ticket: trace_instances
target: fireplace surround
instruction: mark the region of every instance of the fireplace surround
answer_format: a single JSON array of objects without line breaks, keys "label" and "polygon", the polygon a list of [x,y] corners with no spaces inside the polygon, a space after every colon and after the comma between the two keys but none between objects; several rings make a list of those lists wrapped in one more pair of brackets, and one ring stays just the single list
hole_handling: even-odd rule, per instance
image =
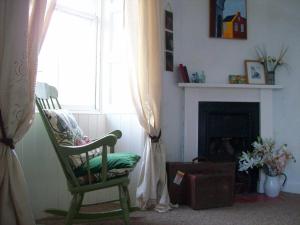
[{"label": "fireplace surround", "polygon": [[[261,85],[239,84],[222,84],[218,83],[214,84],[210,83],[205,84],[185,83],[179,83],[178,86],[184,89],[184,120],[183,147],[181,150],[181,160],[185,162],[189,162],[198,155],[199,146],[198,139],[198,131],[199,102],[225,102],[232,103],[236,102],[253,103],[259,103],[259,135],[265,138],[273,138],[273,91],[283,88],[279,85]],[[258,189],[259,193],[263,189],[261,180],[258,181]]]}]

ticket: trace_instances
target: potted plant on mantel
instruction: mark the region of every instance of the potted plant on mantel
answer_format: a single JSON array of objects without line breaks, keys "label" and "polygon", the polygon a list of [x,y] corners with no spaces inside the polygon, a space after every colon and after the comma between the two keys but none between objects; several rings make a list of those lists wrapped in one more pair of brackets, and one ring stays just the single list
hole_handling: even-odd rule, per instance
[{"label": "potted plant on mantel", "polygon": [[256,52],[259,59],[258,59],[264,66],[266,73],[266,84],[273,85],[275,84],[275,72],[278,67],[283,65],[287,65],[283,60],[283,59],[287,52],[288,48],[286,47],[282,47],[281,49],[278,57],[276,57],[268,55],[266,48],[264,46],[262,47],[256,47]]},{"label": "potted plant on mantel", "polygon": [[[248,170],[255,167],[262,168],[266,175],[266,179],[264,185],[264,190],[266,195],[270,197],[277,197],[279,194],[286,181],[286,175],[284,174],[284,170],[288,162],[291,160],[295,162],[296,161],[292,153],[288,151],[286,143],[275,150],[275,143],[273,139],[266,139],[258,138],[252,145],[254,149],[250,152],[243,152],[239,160],[239,171],[244,171],[248,172]],[[281,184],[280,179],[282,175],[285,178],[283,184]]]}]

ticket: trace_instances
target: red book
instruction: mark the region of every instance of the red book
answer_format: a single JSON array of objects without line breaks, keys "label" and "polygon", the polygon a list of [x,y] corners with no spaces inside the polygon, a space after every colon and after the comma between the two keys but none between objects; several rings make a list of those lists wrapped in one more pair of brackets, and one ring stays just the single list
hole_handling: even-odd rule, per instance
[{"label": "red book", "polygon": [[189,81],[189,77],[187,76],[187,72],[185,66],[183,64],[179,64],[178,68],[181,79],[184,83],[188,83]]}]

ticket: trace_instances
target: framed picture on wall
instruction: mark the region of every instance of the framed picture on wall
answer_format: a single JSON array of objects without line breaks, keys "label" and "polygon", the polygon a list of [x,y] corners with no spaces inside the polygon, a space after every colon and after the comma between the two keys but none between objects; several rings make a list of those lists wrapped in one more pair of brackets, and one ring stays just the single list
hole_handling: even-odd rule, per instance
[{"label": "framed picture on wall", "polygon": [[247,78],[249,84],[265,84],[265,70],[263,65],[260,61],[254,60],[245,60],[245,67]]},{"label": "framed picture on wall", "polygon": [[173,53],[174,49],[173,42],[173,34],[174,36],[173,29],[173,17],[172,8],[170,3],[168,3],[168,6],[169,10],[165,10],[165,67],[166,71],[170,71],[172,72],[174,68],[174,60]]},{"label": "framed picture on wall", "polygon": [[165,28],[171,31],[173,31],[173,13],[171,11],[167,11],[166,9],[165,14]]},{"label": "framed picture on wall", "polygon": [[218,38],[233,39],[247,39],[247,0],[210,0],[210,37]]},{"label": "framed picture on wall", "polygon": [[166,31],[165,34],[165,40],[166,50],[171,51],[173,51],[173,33]]},{"label": "framed picture on wall", "polygon": [[165,52],[166,56],[166,63],[165,61],[166,65],[166,71],[173,71],[174,64],[173,59],[173,53],[171,52]]}]

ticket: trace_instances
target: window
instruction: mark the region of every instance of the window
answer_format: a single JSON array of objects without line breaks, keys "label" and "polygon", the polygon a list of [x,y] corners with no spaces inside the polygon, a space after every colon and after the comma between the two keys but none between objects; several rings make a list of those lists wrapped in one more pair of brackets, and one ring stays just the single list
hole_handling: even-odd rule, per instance
[{"label": "window", "polygon": [[116,0],[112,1],[103,1],[102,20],[102,34],[101,62],[102,94],[102,107],[105,112],[133,112],[134,110],[131,101],[127,64],[124,58],[124,54],[126,42],[125,33],[123,26],[123,0]]},{"label": "window", "polygon": [[37,80],[41,82],[46,82],[57,87],[59,92],[59,97],[61,104],[71,109],[80,110],[93,110],[97,109],[106,112],[132,112],[133,108],[131,102],[127,70],[122,59],[122,50],[124,45],[123,16],[123,6],[124,0],[112,0],[108,1],[90,0],[58,0],[57,5],[55,10],[39,56],[39,60]]},{"label": "window", "polygon": [[244,24],[241,24],[241,31],[243,34],[244,30]]},{"label": "window", "polygon": [[238,23],[234,23],[234,31],[237,32],[238,32]]}]

